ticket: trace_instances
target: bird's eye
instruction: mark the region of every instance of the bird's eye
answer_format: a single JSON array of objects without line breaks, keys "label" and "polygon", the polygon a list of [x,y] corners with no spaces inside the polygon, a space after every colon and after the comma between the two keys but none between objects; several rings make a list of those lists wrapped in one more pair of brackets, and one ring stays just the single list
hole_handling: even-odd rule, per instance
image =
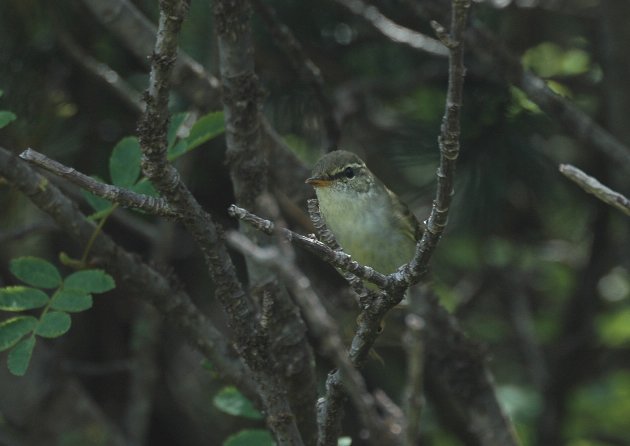
[{"label": "bird's eye", "polygon": [[355,175],[355,174],[354,170],[350,167],[346,167],[343,172],[343,173],[346,177],[350,179],[354,177]]}]

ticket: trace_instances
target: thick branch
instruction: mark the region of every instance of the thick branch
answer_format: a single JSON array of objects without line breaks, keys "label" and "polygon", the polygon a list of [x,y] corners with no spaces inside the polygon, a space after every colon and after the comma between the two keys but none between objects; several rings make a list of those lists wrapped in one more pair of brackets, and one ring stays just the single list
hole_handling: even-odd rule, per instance
[{"label": "thick branch", "polygon": [[612,190],[601,183],[596,179],[588,175],[579,169],[571,165],[561,164],[558,168],[562,174],[580,186],[585,191],[595,196],[602,201],[616,208],[630,217],[630,200],[623,195]]},{"label": "thick branch", "polygon": [[[94,16],[128,48],[141,62],[145,63],[152,52],[157,30],[147,17],[128,0],[83,0],[84,4],[93,12]],[[173,67],[173,83],[178,85],[183,95],[196,104],[206,110],[215,109],[219,104],[219,81],[204,70],[202,66],[184,52],[180,51]]]},{"label": "thick branch", "polygon": [[119,204],[124,207],[141,210],[153,215],[157,215],[172,218],[177,217],[177,212],[163,199],[136,193],[124,188],[119,187],[101,182],[78,171],[73,168],[64,165],[30,148],[19,154],[21,158],[56,175],[66,179],[76,185],[102,198]]},{"label": "thick branch", "polygon": [[[146,96],[147,106],[139,127],[140,144],[143,152],[143,170],[164,197],[182,213],[182,221],[202,250],[216,287],[215,295],[225,309],[230,327],[235,332],[237,347],[250,370],[267,415],[266,419],[279,444],[303,444],[283,388],[279,384],[277,377],[268,365],[266,352],[267,340],[261,335],[257,322],[257,312],[252,302],[243,290],[223,241],[219,239],[216,227],[209,215],[205,213],[182,181],[176,169],[168,162],[166,154],[167,145],[168,103],[170,88],[170,79],[177,52],[177,39],[187,7],[186,2],[175,0],[162,0],[160,4],[160,18],[152,61],[149,88]],[[230,124],[230,118],[226,115],[226,121]]]},{"label": "thick branch", "polygon": [[450,35],[446,38],[440,26],[433,22],[436,32],[441,35],[445,45],[449,48],[449,78],[446,101],[446,105],[441,127],[441,133],[438,139],[440,150],[440,161],[437,173],[437,189],[431,212],[426,224],[426,229],[416,249],[416,255],[409,265],[411,271],[410,278],[413,282],[414,277],[420,277],[426,270],[429,261],[440,239],[446,225],[450,205],[452,200],[455,168],[459,152],[460,122],[460,112],[462,105],[463,86],[465,71],[463,62],[464,54],[464,47],[463,36],[466,25],[470,4],[470,0],[453,0],[450,24]]},{"label": "thick branch", "polygon": [[321,340],[321,344],[325,354],[331,358],[337,367],[342,377],[343,384],[350,396],[366,429],[370,432],[370,442],[376,445],[392,444],[393,438],[391,433],[383,423],[376,410],[376,404],[372,395],[367,391],[365,383],[361,375],[348,358],[347,354],[342,342],[338,325],[328,313],[311,287],[309,279],[297,268],[292,260],[294,256],[280,251],[277,247],[260,247],[251,242],[248,238],[236,232],[232,232],[227,236],[230,243],[244,254],[270,266],[281,276],[301,308],[314,335]]},{"label": "thick branch", "polygon": [[[626,170],[630,170],[630,148],[595,122],[585,113],[569,101],[551,90],[543,79],[523,67],[519,57],[509,51],[494,34],[477,21],[472,24],[465,36],[466,42],[473,52],[482,58],[488,58],[495,69],[502,73],[508,81],[522,89],[531,101],[537,104],[543,111],[560,123],[567,134],[594,147],[611,159],[621,164]],[[423,2],[421,7],[417,2],[405,0],[409,7],[421,16],[430,19],[436,17],[444,18],[447,14],[443,3],[436,0]]]}]

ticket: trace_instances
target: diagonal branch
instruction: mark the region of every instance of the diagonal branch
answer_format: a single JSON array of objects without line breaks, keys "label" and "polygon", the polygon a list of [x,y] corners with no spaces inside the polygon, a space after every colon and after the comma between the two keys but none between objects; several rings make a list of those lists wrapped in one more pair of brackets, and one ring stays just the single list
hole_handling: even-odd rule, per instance
[{"label": "diagonal branch", "polygon": [[348,392],[361,419],[363,424],[370,434],[370,443],[378,445],[393,444],[393,437],[376,410],[376,403],[373,396],[367,391],[366,385],[361,375],[348,358],[340,334],[338,325],[328,313],[311,287],[309,279],[298,269],[292,260],[294,255],[281,252],[277,247],[259,247],[241,233],[232,232],[227,236],[230,243],[242,253],[270,266],[281,276],[302,310],[314,335],[321,340],[324,354],[332,359],[342,377],[344,387]]},{"label": "diagonal branch", "polygon": [[153,215],[157,215],[172,218],[177,217],[177,212],[163,199],[133,192],[127,189],[104,183],[101,182],[78,171],[71,167],[66,166],[30,148],[19,154],[21,158],[58,176],[64,178],[82,188],[102,198],[119,204],[124,207],[141,210]]},{"label": "diagonal branch", "polygon": [[278,232],[288,240],[316,255],[326,262],[333,266],[349,272],[384,289],[388,284],[388,276],[382,274],[370,267],[361,265],[353,260],[351,256],[340,250],[334,250],[327,245],[314,238],[301,235],[285,228],[276,228],[274,223],[253,214],[246,210],[235,205],[231,205],[228,209],[228,213],[233,217],[237,218],[251,225],[258,230],[266,234],[271,235]]},{"label": "diagonal branch", "polygon": [[[187,294],[180,289],[174,289],[167,279],[152,268],[139,260],[137,256],[125,250],[102,232],[95,240],[92,249],[95,257],[102,260],[106,268],[129,293],[155,306],[166,318],[177,326],[185,336],[186,340],[212,362],[223,377],[237,385],[251,397],[256,398],[254,387],[245,374],[245,369],[240,361],[234,359],[235,353],[224,334],[218,331],[210,320],[206,318],[192,302]],[[87,219],[78,209],[59,189],[30,167],[8,151],[0,146],[0,173],[38,207],[51,216],[58,226],[81,245],[85,245],[94,233],[95,224]]]},{"label": "diagonal branch", "polygon": [[413,48],[433,55],[444,56],[448,55],[448,49],[439,41],[418,32],[402,26],[394,22],[381,13],[375,6],[366,3],[361,0],[335,0],[355,14],[362,17],[381,33],[393,41],[407,45]]},{"label": "diagonal branch", "polygon": [[[479,58],[489,58],[495,69],[502,73],[507,80],[522,89],[530,100],[537,104],[546,114],[558,121],[568,135],[586,143],[597,149],[611,159],[623,165],[626,170],[630,170],[630,148],[598,124],[594,120],[568,100],[560,96],[549,88],[544,80],[525,68],[518,57],[509,51],[499,39],[479,21],[474,21],[465,36],[466,43]],[[435,0],[424,2],[420,4],[411,0],[404,0],[409,8],[418,15],[425,18],[446,17],[447,13],[442,2]]]},{"label": "diagonal branch", "polygon": [[630,200],[623,195],[610,189],[601,183],[595,178],[588,175],[579,169],[571,165],[561,164],[559,167],[560,172],[587,192],[594,195],[602,201],[616,208],[630,217]]},{"label": "diagonal branch", "polygon": [[[284,390],[280,384],[277,376],[267,362],[268,341],[257,324],[257,311],[250,297],[244,291],[239,281],[223,240],[219,238],[218,231],[211,217],[205,213],[183,182],[178,172],[167,160],[167,129],[169,117],[168,104],[170,89],[170,79],[177,56],[177,40],[188,5],[187,1],[171,0],[161,0],[160,5],[160,15],[154,52],[152,58],[149,87],[146,97],[147,106],[139,125],[139,136],[143,157],[143,170],[163,196],[182,213],[182,222],[201,248],[210,272],[216,286],[215,295],[224,308],[230,325],[236,336],[236,345],[250,371],[266,413],[266,421],[280,445],[301,445],[302,440]],[[226,113],[228,128],[232,118]]]}]

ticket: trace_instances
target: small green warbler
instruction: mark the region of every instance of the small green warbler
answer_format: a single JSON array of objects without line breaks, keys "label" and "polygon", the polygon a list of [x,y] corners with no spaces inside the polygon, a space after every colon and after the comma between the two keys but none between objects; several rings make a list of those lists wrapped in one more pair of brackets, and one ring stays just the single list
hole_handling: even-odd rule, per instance
[{"label": "small green warbler", "polygon": [[374,175],[357,155],[347,151],[337,150],[324,155],[315,165],[310,178],[305,181],[315,188],[321,214],[327,226],[345,252],[351,255],[360,264],[367,265],[384,274],[390,274],[413,258],[416,242],[421,235],[420,224],[405,204]]}]

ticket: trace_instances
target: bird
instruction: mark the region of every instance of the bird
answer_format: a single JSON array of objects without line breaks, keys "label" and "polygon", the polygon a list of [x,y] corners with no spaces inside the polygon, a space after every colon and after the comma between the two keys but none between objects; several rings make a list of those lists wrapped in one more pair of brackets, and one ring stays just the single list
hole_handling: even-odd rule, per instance
[{"label": "bird", "polygon": [[421,225],[405,203],[371,172],[358,155],[344,150],[333,150],[317,161],[306,183],[314,187],[319,205],[320,213],[327,227],[332,233],[342,249],[360,264],[369,266],[384,274],[391,274],[401,266],[411,261],[414,255],[416,243],[422,235]]}]

